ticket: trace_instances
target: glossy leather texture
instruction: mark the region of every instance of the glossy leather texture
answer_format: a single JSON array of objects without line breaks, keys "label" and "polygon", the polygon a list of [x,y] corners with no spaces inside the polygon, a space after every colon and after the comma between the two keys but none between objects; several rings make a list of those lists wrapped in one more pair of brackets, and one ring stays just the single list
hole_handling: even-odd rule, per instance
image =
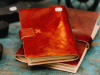
[{"label": "glossy leather texture", "polygon": [[96,24],[99,14],[100,13],[94,12],[86,11],[69,8],[65,8],[67,9],[67,11],[70,21],[72,29],[73,34],[74,32],[75,38],[76,40],[80,40],[82,41],[77,41],[76,43],[78,50],[78,51],[80,58],[78,60],[71,62],[64,62],[64,64],[75,65],[73,66],[78,66],[78,64],[81,58],[81,56],[85,56],[83,54],[85,50],[85,49],[87,46],[87,44],[90,44],[92,40],[92,37],[91,36],[93,32],[93,30]]},{"label": "glossy leather texture", "polygon": [[[77,49],[80,57],[79,58],[79,59],[74,61],[68,62],[60,62],[63,64],[67,64],[77,66],[78,62],[79,62],[84,51],[87,45],[88,44],[78,41],[76,41],[76,44],[78,49]],[[24,62],[27,63],[28,61],[27,59],[27,62],[25,62],[24,60],[20,60],[17,58],[16,57],[17,56],[21,56],[19,55],[24,56],[25,56],[23,46],[23,44],[19,49],[15,55],[15,57],[16,59],[22,62]]]},{"label": "glossy leather texture", "polygon": [[77,66],[84,52],[86,47],[87,47],[87,44],[83,42],[77,41],[76,44],[78,49],[79,57],[80,55],[79,59],[71,62],[63,62],[63,64],[67,64],[75,66]]},{"label": "glossy leather texture", "polygon": [[[97,19],[99,14],[100,13],[86,11],[78,10],[69,8],[65,8],[67,9],[67,11],[71,24],[73,34],[74,32],[75,38],[76,40],[80,40],[88,42],[86,43],[80,41],[76,41],[77,48],[80,58],[78,60],[70,62],[65,62],[61,64],[67,65],[66,64],[77,66],[83,53],[84,52],[86,47],[87,47],[87,43],[90,43],[92,41],[91,36],[92,33]],[[17,55],[19,54],[24,55],[24,51],[22,46],[18,51],[19,52],[14,55]],[[89,16],[84,16],[87,15]],[[92,14],[92,18],[91,16]]]},{"label": "glossy leather texture", "polygon": [[[68,55],[78,55],[77,49],[74,37],[72,31],[72,29],[71,29],[68,17],[66,10],[67,9],[63,6],[54,6],[50,7],[38,8],[24,9],[19,11],[19,16],[21,24],[21,31],[22,29],[33,28],[34,32],[34,35],[31,37],[24,36],[27,38],[23,38],[23,43],[25,55],[26,58],[31,57],[44,57],[51,56]],[[30,35],[30,32],[27,32],[27,34],[29,33]]]}]

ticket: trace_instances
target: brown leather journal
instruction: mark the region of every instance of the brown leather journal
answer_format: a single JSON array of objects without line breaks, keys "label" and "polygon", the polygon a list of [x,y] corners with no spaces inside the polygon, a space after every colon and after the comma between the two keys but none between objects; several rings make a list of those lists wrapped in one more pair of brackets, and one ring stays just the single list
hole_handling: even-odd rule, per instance
[{"label": "brown leather journal", "polygon": [[53,63],[49,64],[41,65],[43,66],[51,68],[60,70],[64,71],[73,72],[71,73],[76,73],[79,67],[83,60],[83,57],[84,59],[86,53],[89,48],[89,44],[91,43],[91,37],[92,39],[93,40],[99,29],[100,28],[98,24],[97,26],[97,20],[99,15],[100,14],[96,12],[92,12],[80,10],[68,8],[67,9],[66,7],[67,11],[70,21],[70,23],[72,27],[72,30],[75,36],[77,48],[78,48],[78,52],[80,57],[78,60],[70,62]]},{"label": "brown leather journal", "polygon": [[25,54],[25,58],[27,58],[29,67],[30,66],[33,65],[37,65],[51,63],[61,62],[68,61],[73,61],[78,59],[79,57],[77,50],[76,44],[75,41],[74,36],[71,29],[68,17],[66,10],[67,9],[63,6],[53,6],[51,7],[38,8],[24,9],[19,11],[19,16],[21,25],[20,36],[21,39],[23,43],[24,53]]},{"label": "brown leather journal", "polygon": [[[96,34],[99,29],[99,26],[95,23],[97,23],[97,19],[99,15],[99,13],[86,11],[73,9],[69,8],[65,8],[67,9],[68,16],[70,20],[71,28],[72,26],[72,31],[74,34],[76,40],[76,44],[77,48],[80,58],[78,60],[69,62],[52,63],[48,64],[42,65],[40,66],[43,66],[51,68],[60,70],[65,71],[76,73],[80,65],[81,64],[84,57],[86,53],[89,48],[89,45],[94,38]],[[15,58],[20,61],[27,63],[28,63],[28,60],[26,59],[25,58],[23,46],[21,46],[21,47],[15,55]]]}]

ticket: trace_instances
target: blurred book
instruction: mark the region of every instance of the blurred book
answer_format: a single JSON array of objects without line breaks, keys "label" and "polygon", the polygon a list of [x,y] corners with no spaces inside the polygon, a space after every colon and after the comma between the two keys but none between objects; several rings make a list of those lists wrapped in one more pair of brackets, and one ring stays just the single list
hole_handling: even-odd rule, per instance
[{"label": "blurred book", "polygon": [[[99,29],[99,26],[97,25],[97,21],[99,14],[100,13],[94,12],[86,11],[74,9],[68,8],[66,8],[70,22],[72,29],[72,33],[73,31],[76,41],[76,45],[78,49],[78,51],[80,58],[78,60],[67,62],[63,62],[57,63],[59,62],[55,63],[46,64],[40,65],[43,66],[59,70],[66,71],[74,73],[76,73],[83,60],[83,57],[84,59],[86,53],[89,48],[89,45],[94,38],[97,33]],[[21,47],[15,55],[15,58],[20,61],[27,63],[28,63],[28,60],[25,58],[23,46],[21,46]]]},{"label": "blurred book", "polygon": [[63,6],[50,6],[52,7],[35,8],[19,10],[19,16],[21,25],[20,36],[23,43],[24,52],[25,54],[25,58],[27,58],[29,67],[30,66],[35,65],[37,65],[51,63],[61,62],[68,61],[73,61],[78,59],[79,57],[76,46],[75,39],[72,32],[68,17],[66,10],[67,9]]},{"label": "blurred book", "polygon": [[[98,24],[97,26],[97,22],[99,14],[100,13],[94,12],[92,12],[80,10],[68,8],[66,8],[69,16],[71,27],[72,25],[72,30],[75,36],[76,42],[76,43],[80,57],[78,60],[70,62],[54,63],[42,65],[43,66],[56,69],[70,72],[76,73],[83,60],[83,57],[84,59],[86,53],[89,48],[89,45],[91,42],[95,37],[95,36],[97,33],[100,27],[99,26]],[[92,39],[92,40],[90,39],[91,37]]]}]

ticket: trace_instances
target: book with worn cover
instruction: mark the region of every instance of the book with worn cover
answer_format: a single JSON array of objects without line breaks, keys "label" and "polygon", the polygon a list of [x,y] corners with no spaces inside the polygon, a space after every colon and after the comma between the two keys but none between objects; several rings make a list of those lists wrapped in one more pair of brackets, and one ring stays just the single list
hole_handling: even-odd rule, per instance
[{"label": "book with worn cover", "polygon": [[[69,17],[72,28],[72,30],[75,36],[76,42],[77,47],[80,58],[78,60],[70,62],[53,63],[49,64],[41,65],[43,66],[51,68],[60,70],[65,71],[76,73],[80,65],[81,64],[86,53],[89,48],[89,43],[91,43],[91,42],[94,38],[96,34],[99,29],[99,26],[95,23],[97,23],[97,19],[99,15],[99,13],[86,11],[74,9],[69,8],[65,8],[67,9],[68,17]],[[28,63],[28,60],[25,58],[23,46],[21,46],[21,47],[15,55],[15,58],[20,61],[23,62]]]},{"label": "book with worn cover", "polygon": [[24,9],[19,11],[19,16],[21,25],[20,36],[21,39],[23,43],[23,45],[25,57],[28,61],[28,65],[30,66],[33,65],[37,65],[51,63],[61,62],[68,61],[73,61],[78,59],[79,57],[77,50],[77,49],[74,36],[71,29],[67,13],[66,8],[63,6],[53,6],[51,7],[38,8]]},{"label": "book with worn cover", "polygon": [[86,53],[89,48],[89,45],[94,38],[96,34],[100,27],[99,26],[98,24],[97,26],[97,20],[99,15],[100,14],[96,12],[92,12],[80,10],[68,8],[66,8],[67,10],[70,21],[72,28],[72,30],[75,36],[77,48],[78,48],[78,52],[80,56],[80,58],[78,60],[70,62],[53,63],[49,64],[41,65],[43,66],[56,69],[70,72],[75,73],[76,73],[80,65],[81,64],[84,57]]}]

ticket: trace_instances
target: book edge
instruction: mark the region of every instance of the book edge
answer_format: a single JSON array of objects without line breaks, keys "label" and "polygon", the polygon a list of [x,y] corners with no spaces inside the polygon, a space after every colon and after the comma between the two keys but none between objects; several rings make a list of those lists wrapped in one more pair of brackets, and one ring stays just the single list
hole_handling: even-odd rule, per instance
[{"label": "book edge", "polygon": [[[88,49],[89,48],[85,48],[85,49],[81,58],[78,64],[75,68],[76,69],[72,71],[68,70],[64,70],[63,68],[63,71],[68,71],[69,72],[76,73],[83,60]],[[100,27],[100,26],[96,24],[91,35],[91,36],[93,40],[96,35]],[[59,70],[60,70],[62,69],[57,68]],[[67,63],[67,65],[68,65],[68,64]],[[49,65],[49,67],[50,67],[50,66]],[[53,66],[53,68],[54,68],[54,67]],[[56,68],[55,68],[55,69],[56,69]]]}]

